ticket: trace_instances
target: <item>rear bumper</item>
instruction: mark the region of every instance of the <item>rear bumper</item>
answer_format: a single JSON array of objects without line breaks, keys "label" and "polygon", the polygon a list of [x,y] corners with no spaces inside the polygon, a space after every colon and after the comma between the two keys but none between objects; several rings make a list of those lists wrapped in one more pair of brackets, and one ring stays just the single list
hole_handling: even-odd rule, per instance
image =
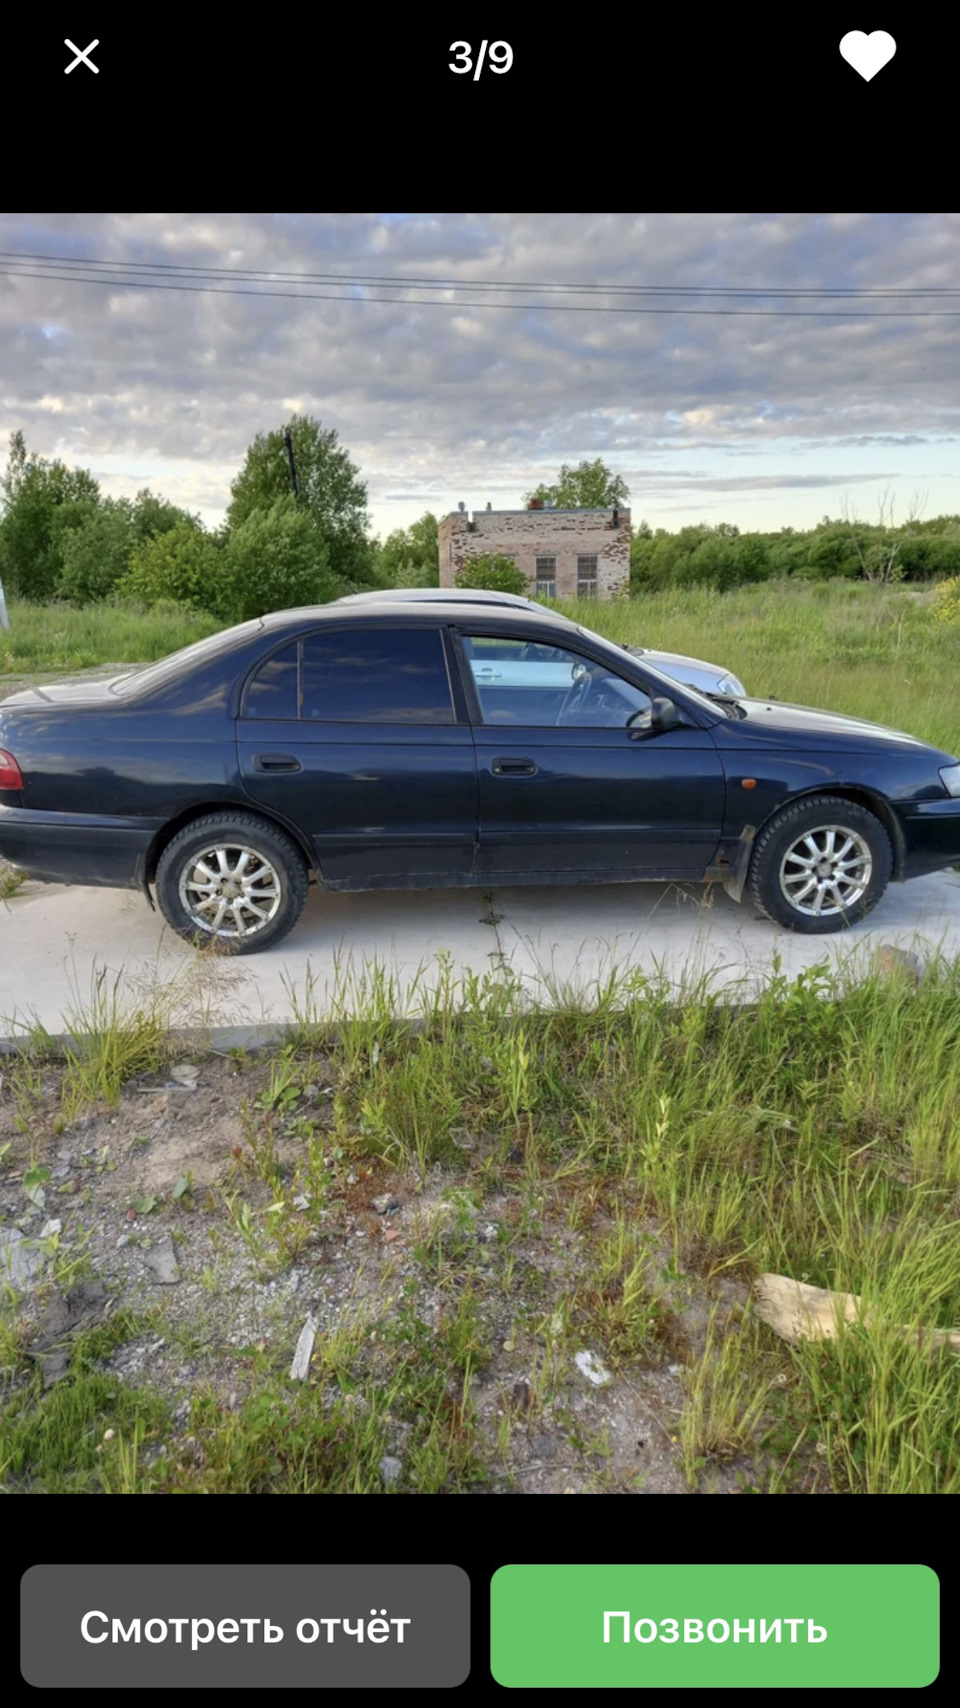
[{"label": "rear bumper", "polygon": [[47,882],[123,888],[132,887],[143,888],[147,853],[163,821],[52,812],[0,806],[0,856],[29,877]]},{"label": "rear bumper", "polygon": [[960,865],[960,798],[921,802],[897,810],[904,836],[904,856],[901,876],[906,879],[932,872],[954,865]]}]

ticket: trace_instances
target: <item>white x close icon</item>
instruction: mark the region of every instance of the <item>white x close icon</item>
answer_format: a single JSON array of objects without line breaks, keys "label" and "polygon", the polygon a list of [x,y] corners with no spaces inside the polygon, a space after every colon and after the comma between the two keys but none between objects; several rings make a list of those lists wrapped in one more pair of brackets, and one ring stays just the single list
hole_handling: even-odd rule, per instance
[{"label": "white x close icon", "polygon": [[87,57],[99,44],[99,37],[91,42],[84,50],[80,50],[69,38],[65,38],[65,45],[77,56],[65,69],[65,74],[70,74],[79,64],[83,63],[95,74],[99,74],[99,68]]}]

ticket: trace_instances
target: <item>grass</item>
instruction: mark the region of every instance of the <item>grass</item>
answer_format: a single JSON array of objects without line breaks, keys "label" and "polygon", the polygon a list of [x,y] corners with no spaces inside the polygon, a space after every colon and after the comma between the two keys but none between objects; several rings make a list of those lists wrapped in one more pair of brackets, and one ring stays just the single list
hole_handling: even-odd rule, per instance
[{"label": "grass", "polygon": [[[734,1462],[757,1490],[829,1489],[838,1492],[960,1492],[960,1458],[955,1435],[956,1362],[901,1329],[960,1325],[960,967],[936,960],[919,986],[820,965],[790,982],[777,969],[762,996],[739,1008],[695,986],[680,1005],[668,986],[631,974],[551,1009],[521,1002],[510,982],[439,986],[416,1023],[381,1025],[391,983],[377,973],[369,1003],[354,989],[355,1020],[323,1035],[302,1011],[300,1042],[272,1056],[245,1113],[249,1142],[227,1202],[229,1226],[259,1272],[281,1273],[316,1235],[335,1241],[351,1194],[364,1211],[388,1164],[417,1192],[440,1180],[444,1204],[425,1211],[411,1254],[417,1274],[348,1305],[319,1335],[309,1383],[295,1390],[284,1375],[292,1349],[283,1343],[265,1359],[252,1396],[227,1417],[213,1394],[197,1394],[190,1428],[198,1451],[184,1460],[148,1395],[131,1394],[87,1358],[54,1396],[17,1393],[0,1419],[0,1465],[46,1489],[118,1485],[215,1491],[375,1491],[398,1427],[404,1432],[402,1489],[423,1492],[501,1485],[509,1416],[493,1443],[477,1412],[477,1391],[503,1334],[530,1348],[530,1385],[537,1416],[559,1406],[574,1350],[587,1345],[628,1383],[674,1359],[683,1369],[683,1403],[673,1431],[677,1460],[691,1487],[704,1487]],[[863,1297],[870,1315],[835,1342],[789,1347],[754,1317],[745,1285],[766,1269]],[[303,1116],[301,1091],[308,1082],[329,1088],[323,1122]],[[574,1270],[562,1272],[562,1230],[583,1236]],[[278,1169],[277,1136],[296,1137],[296,1158]],[[125,1445],[105,1458],[95,1450],[108,1426]],[[496,1240],[477,1242],[496,1199]],[[709,1320],[699,1335],[687,1313],[694,1298]],[[740,1283],[742,1301],[731,1308],[722,1289]],[[7,1326],[7,1356],[18,1360],[16,1333]],[[512,1328],[495,1326],[506,1299]]]},{"label": "grass", "polygon": [[134,607],[99,605],[77,608],[64,604],[34,604],[14,599],[9,605],[10,630],[0,632],[0,678],[45,671],[73,671],[108,663],[149,663],[215,632],[221,626],[215,618],[176,609],[145,612]]},{"label": "grass", "polygon": [[960,673],[960,625],[936,622],[930,606],[930,590],[883,587],[852,581],[813,582],[788,580],[743,587],[724,593],[702,587],[640,595],[624,602],[572,601],[558,606],[565,614],[618,642],[686,653],[718,663],[737,674],[751,694],[840,711],[904,730],[954,753],[960,749],[960,711],[942,687]]}]

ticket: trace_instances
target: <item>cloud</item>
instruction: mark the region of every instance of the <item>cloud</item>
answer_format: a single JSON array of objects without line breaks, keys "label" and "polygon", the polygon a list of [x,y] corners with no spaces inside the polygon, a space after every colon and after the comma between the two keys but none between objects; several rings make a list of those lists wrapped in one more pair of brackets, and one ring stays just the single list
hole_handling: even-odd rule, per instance
[{"label": "cloud", "polygon": [[[368,480],[375,518],[392,527],[404,505],[445,508],[513,497],[554,476],[561,462],[600,456],[628,475],[636,507],[672,472],[674,489],[790,493],[874,478],[946,486],[928,455],[960,434],[953,320],[898,318],[897,306],[920,306],[919,298],[876,298],[858,319],[602,314],[627,299],[612,294],[583,313],[549,312],[534,287],[503,295],[503,308],[477,308],[477,281],[796,290],[927,290],[952,285],[960,258],[960,216],[936,214],[510,214],[168,214],[8,215],[0,217],[2,249],[103,260],[324,274],[352,272],[442,281],[449,307],[404,300],[321,300],[142,289],[0,276],[0,433],[22,428],[31,447],[91,466],[153,468],[143,479],[187,503],[189,492],[214,514],[229,501],[229,479],[256,433],[280,425],[296,408],[335,427]],[[759,460],[756,480],[733,473],[744,455]],[[821,473],[826,455],[842,459],[837,471]],[[798,297],[798,305],[820,310],[831,303]],[[874,453],[884,454],[885,473],[869,466]],[[889,469],[894,448],[903,453],[903,468]],[[699,470],[682,474],[694,452]],[[318,279],[303,290],[330,290]]]}]

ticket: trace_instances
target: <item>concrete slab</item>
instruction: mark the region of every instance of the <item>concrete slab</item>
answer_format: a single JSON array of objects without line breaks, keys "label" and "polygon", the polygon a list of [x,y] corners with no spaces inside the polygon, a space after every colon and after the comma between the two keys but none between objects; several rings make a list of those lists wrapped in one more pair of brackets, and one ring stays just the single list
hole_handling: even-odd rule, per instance
[{"label": "concrete slab", "polygon": [[890,887],[877,909],[860,924],[836,935],[806,936],[778,929],[747,904],[736,905],[719,886],[623,885],[587,889],[545,888],[497,891],[495,902],[504,957],[530,990],[542,998],[564,989],[588,994],[604,984],[615,967],[666,978],[679,992],[706,977],[712,990],[748,999],[769,980],[778,955],[783,975],[792,980],[803,969],[827,960],[832,966],[864,967],[879,942],[889,943],[928,956],[936,950],[952,958],[960,954],[960,873],[950,871]]},{"label": "concrete slab", "polygon": [[313,891],[297,931],[275,949],[245,958],[196,955],[133,892],[28,884],[0,908],[0,1041],[15,1039],[36,1022],[55,1038],[81,1029],[93,1009],[133,1007],[160,990],[170,1025],[179,1029],[199,1028],[221,1040],[250,1041],[274,1036],[298,1014],[321,1018],[349,1011],[380,968],[379,1001],[393,1012],[416,1012],[424,995],[443,982],[511,970],[539,999],[574,990],[588,996],[616,969],[666,977],[679,989],[704,975],[733,999],[751,994],[771,976],[775,954],[788,978],[819,962],[864,964],[877,943],[960,955],[960,874],[949,872],[891,887],[879,908],[860,926],[835,936],[803,937],[777,929],[715,888],[644,885],[526,888],[496,891],[491,911],[479,889],[326,895]]}]

